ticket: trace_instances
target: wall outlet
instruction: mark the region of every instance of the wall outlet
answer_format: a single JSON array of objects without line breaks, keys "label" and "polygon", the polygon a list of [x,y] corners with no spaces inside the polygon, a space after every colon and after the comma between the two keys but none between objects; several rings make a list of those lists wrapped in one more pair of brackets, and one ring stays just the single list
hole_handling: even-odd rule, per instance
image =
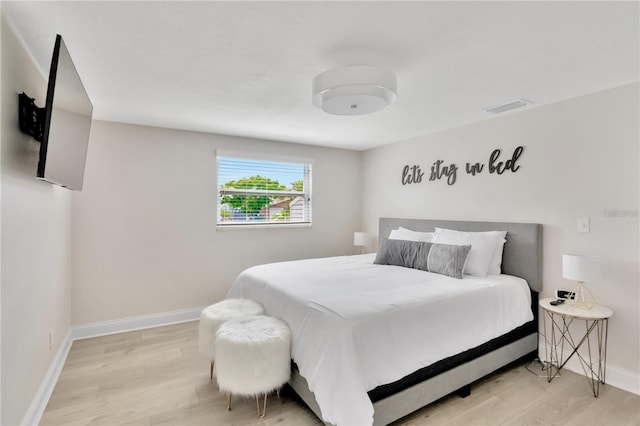
[{"label": "wall outlet", "polygon": [[556,290],[556,297],[559,299],[573,299],[576,297],[575,296],[571,291],[563,290]]}]

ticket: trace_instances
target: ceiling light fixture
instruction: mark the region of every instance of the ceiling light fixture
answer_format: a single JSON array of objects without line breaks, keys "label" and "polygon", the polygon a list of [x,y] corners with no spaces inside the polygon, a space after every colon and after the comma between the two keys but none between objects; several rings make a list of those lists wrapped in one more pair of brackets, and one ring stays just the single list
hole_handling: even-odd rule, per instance
[{"label": "ceiling light fixture", "polygon": [[395,74],[383,68],[370,66],[360,65],[356,66],[349,66],[332,69],[317,75],[312,81],[313,104],[327,113],[339,115],[361,115],[376,112],[386,107],[396,99],[397,81]]}]

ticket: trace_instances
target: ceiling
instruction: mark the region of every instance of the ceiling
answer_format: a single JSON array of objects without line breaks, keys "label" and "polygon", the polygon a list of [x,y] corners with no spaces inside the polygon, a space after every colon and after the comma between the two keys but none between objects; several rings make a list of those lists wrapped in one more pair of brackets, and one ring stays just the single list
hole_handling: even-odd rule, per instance
[{"label": "ceiling", "polygon": [[[307,2],[24,2],[1,1],[2,12],[28,47],[44,75],[48,73],[56,33],[62,34],[94,106],[95,119],[361,150],[493,117],[482,109],[522,98],[534,103],[517,111],[618,86],[639,80],[639,2]],[[398,100],[383,111],[363,116],[338,116],[326,114],[311,104],[311,82],[314,76],[333,67],[361,64],[379,66],[394,71],[398,79]]]}]

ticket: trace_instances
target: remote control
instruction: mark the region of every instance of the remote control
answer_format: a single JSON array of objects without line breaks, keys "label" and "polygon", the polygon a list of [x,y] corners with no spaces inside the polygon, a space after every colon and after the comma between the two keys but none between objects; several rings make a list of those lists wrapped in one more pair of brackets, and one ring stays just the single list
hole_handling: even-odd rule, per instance
[{"label": "remote control", "polygon": [[558,300],[551,301],[550,304],[551,305],[555,306],[558,305],[562,304],[566,301],[563,299],[556,299]]}]

